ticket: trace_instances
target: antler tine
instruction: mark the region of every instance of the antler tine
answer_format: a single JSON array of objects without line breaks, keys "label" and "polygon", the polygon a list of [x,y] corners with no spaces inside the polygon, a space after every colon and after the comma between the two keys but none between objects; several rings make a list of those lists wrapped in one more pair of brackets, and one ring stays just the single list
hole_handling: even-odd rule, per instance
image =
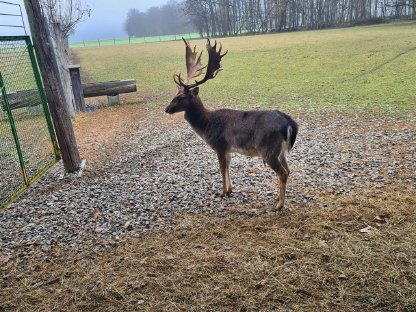
[{"label": "antler tine", "polygon": [[[222,45],[220,42],[220,47],[218,51],[219,55],[220,54],[222,50]],[[225,56],[228,52],[228,49],[224,54],[220,55],[221,57],[221,58]]]},{"label": "antler tine", "polygon": [[183,87],[187,87],[187,86],[184,82],[182,78],[179,76],[182,74],[174,74],[173,78],[175,83],[180,87],[182,86]]},{"label": "antler tine", "polygon": [[176,76],[178,75],[174,74],[173,77],[173,79],[176,85],[177,84],[179,86],[180,86],[179,82],[176,80]]},{"label": "antler tine", "polygon": [[179,72],[178,77],[178,79],[181,85],[184,86],[185,86],[184,80],[181,78],[181,74]]}]

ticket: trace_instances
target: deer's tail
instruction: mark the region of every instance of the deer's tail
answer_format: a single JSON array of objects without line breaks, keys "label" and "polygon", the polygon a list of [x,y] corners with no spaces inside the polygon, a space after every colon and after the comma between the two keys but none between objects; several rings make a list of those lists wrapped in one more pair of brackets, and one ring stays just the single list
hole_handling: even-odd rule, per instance
[{"label": "deer's tail", "polygon": [[287,133],[286,140],[288,142],[288,146],[287,148],[288,152],[292,149],[295,143],[297,136],[298,130],[298,126],[296,122],[292,119],[290,118],[287,126],[286,133]]}]

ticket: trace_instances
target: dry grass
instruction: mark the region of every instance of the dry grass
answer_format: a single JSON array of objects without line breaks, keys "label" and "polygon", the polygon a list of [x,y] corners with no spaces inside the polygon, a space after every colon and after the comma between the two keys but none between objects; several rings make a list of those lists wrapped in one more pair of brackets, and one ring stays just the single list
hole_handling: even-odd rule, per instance
[{"label": "dry grass", "polygon": [[139,129],[144,121],[146,112],[145,108],[138,105],[127,105],[123,104],[122,106],[113,106],[107,107],[88,113],[78,113],[73,122],[81,157],[88,160],[88,162],[92,164],[103,158],[108,158],[109,155],[113,156],[117,150],[117,146],[121,146],[125,145],[129,135]]},{"label": "dry grass", "polygon": [[[300,210],[273,216],[252,216],[247,213],[229,220],[221,220],[211,217],[197,216],[180,219],[176,230],[169,233],[150,234],[142,238],[125,240],[120,246],[97,253],[78,254],[62,250],[55,250],[52,256],[44,260],[34,259],[24,262],[14,261],[2,266],[3,277],[0,294],[2,301],[0,310],[33,311],[279,311],[416,311],[416,233],[414,229],[416,218],[414,211],[416,196],[388,194],[381,198],[372,197],[372,190],[367,190],[361,197],[321,198],[329,207],[317,210],[318,202]],[[368,233],[358,231],[369,225],[375,228]]]},{"label": "dry grass", "polygon": [[82,158],[87,159],[90,164],[94,164],[105,159],[110,158],[114,159],[118,154],[123,152],[131,139],[131,137],[137,135],[141,130],[145,130],[148,124],[156,118],[157,122],[171,126],[185,123],[183,113],[172,115],[164,115],[162,109],[157,110],[149,108],[149,105],[141,103],[134,105],[128,102],[129,99],[123,99],[123,104],[120,106],[109,106],[87,113],[78,113],[73,121],[74,130],[76,134],[78,147]]}]

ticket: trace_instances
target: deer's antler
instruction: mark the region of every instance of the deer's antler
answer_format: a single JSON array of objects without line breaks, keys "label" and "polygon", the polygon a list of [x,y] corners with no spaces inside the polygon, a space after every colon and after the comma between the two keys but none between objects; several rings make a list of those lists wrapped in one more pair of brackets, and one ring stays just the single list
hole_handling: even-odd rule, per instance
[{"label": "deer's antler", "polygon": [[[182,38],[185,43],[186,47],[186,55],[187,77],[185,81],[180,77],[180,74],[174,76],[174,80],[177,85],[183,87],[187,89],[193,88],[206,82],[207,80],[215,78],[218,72],[222,70],[221,65],[221,59],[228,53],[228,49],[224,54],[221,55],[222,46],[221,43],[218,51],[216,50],[217,44],[216,40],[213,47],[211,43],[209,39],[207,39],[206,46],[208,53],[209,60],[207,66],[202,66],[201,61],[202,50],[198,57],[198,54],[195,46],[193,52],[188,42],[183,38]],[[192,84],[188,84],[190,80],[197,77],[203,73],[204,69],[206,69],[205,75],[203,79]]]},{"label": "deer's antler", "polygon": [[201,61],[202,50],[199,54],[196,51],[196,46],[194,46],[193,52],[189,44],[189,41],[187,41],[183,38],[182,38],[185,43],[186,47],[186,60],[187,74],[187,78],[186,83],[189,83],[190,80],[199,76],[203,73],[203,71],[206,67],[207,66],[202,66]]},{"label": "deer's antler", "polygon": [[221,59],[228,53],[228,49],[224,54],[221,55],[222,46],[221,43],[218,51],[216,50],[217,44],[216,40],[213,47],[212,47],[209,39],[207,39],[206,46],[208,52],[209,58],[206,73],[204,78],[200,81],[195,81],[194,85],[190,86],[191,88],[196,86],[202,84],[208,80],[211,79],[215,78],[218,73],[218,72],[222,70],[221,65]]}]

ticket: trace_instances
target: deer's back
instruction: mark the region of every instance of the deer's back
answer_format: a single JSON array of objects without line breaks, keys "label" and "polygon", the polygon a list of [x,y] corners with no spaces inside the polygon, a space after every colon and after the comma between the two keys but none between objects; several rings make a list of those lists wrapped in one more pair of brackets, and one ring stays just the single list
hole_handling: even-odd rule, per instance
[{"label": "deer's back", "polygon": [[215,150],[224,149],[232,152],[236,152],[250,156],[255,156],[263,148],[271,144],[277,144],[279,140],[287,140],[287,133],[288,126],[297,125],[289,116],[277,110],[271,111],[243,111],[227,109],[221,109],[210,112],[210,118],[206,130],[205,139]]}]

